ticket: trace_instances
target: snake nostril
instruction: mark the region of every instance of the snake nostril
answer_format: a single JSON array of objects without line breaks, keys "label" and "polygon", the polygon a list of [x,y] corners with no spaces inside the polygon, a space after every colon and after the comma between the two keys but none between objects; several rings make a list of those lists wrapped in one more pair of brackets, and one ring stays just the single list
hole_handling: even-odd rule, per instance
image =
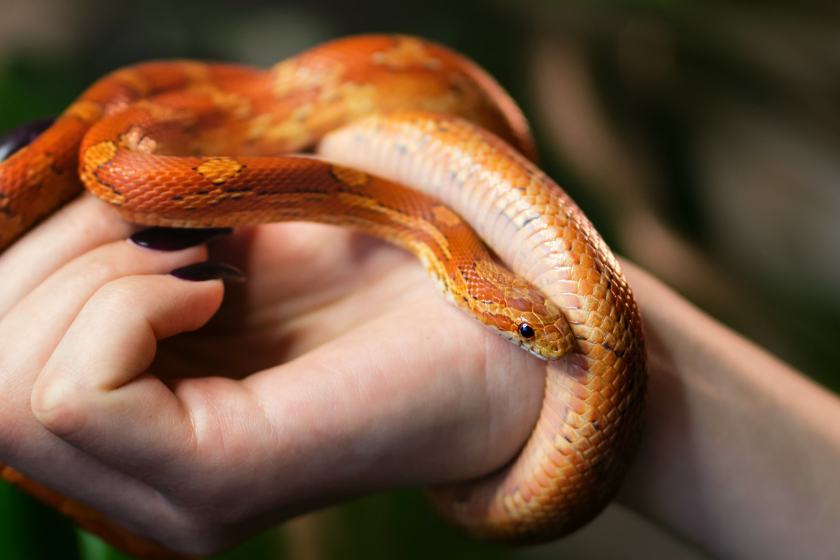
[{"label": "snake nostril", "polygon": [[531,326],[526,323],[522,323],[518,329],[520,336],[524,339],[529,340],[535,338],[535,331]]},{"label": "snake nostril", "polygon": [[0,163],[19,150],[28,145],[43,132],[53,124],[56,119],[52,117],[47,117],[32,120],[17,126],[0,137]]}]

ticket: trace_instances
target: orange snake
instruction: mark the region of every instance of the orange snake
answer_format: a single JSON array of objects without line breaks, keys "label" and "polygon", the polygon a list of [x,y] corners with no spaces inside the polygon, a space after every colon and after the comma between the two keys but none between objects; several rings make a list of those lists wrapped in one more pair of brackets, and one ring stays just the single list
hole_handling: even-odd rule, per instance
[{"label": "orange snake", "polygon": [[[114,204],[121,216],[138,223],[182,227],[241,226],[277,221],[315,221],[350,226],[393,242],[416,253],[446,297],[495,331],[547,360],[547,387],[539,422],[519,456],[506,467],[481,479],[434,489],[429,494],[441,514],[473,536],[510,544],[550,541],[581,526],[602,510],[616,491],[637,447],[643,418],[646,372],[643,332],[635,301],[615,258],[573,201],[532,163],[533,147],[528,126],[514,102],[486,73],[462,57],[435,44],[403,36],[363,36],[329,42],[265,71],[241,66],[180,61],[147,63],[116,71],[90,87],[44,134],[0,164],[0,250],[80,190],[79,177],[90,192]],[[43,487],[5,465],[2,477],[27,490],[122,550],[146,558],[181,558],[156,544],[136,537],[95,511]],[[518,277],[499,267],[469,228],[471,227]],[[321,159],[301,156],[267,157],[315,146]],[[425,196],[388,181],[409,185]]]}]

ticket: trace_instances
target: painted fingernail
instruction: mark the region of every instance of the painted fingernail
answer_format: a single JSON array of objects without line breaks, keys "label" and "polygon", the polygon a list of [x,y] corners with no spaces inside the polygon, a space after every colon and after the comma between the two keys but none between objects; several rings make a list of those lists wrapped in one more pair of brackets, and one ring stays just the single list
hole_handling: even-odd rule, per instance
[{"label": "painted fingernail", "polygon": [[215,228],[193,229],[158,227],[152,227],[134,234],[130,238],[131,242],[143,248],[160,251],[176,251],[199,245],[216,236],[229,234],[233,232],[233,228]]},{"label": "painted fingernail", "polygon": [[10,130],[0,137],[0,163],[13,154],[30,143],[54,123],[55,117],[46,117],[29,121],[18,126]]},{"label": "painted fingernail", "polygon": [[210,262],[200,262],[178,268],[170,272],[169,275],[182,280],[191,281],[223,280],[229,282],[240,283],[246,280],[245,275],[239,270],[232,266],[220,263]]}]

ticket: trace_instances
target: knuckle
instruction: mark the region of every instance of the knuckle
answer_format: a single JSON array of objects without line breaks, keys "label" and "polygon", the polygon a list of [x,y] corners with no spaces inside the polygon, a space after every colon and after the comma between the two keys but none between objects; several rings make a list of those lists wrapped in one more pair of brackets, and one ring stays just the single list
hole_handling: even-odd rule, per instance
[{"label": "knuckle", "polygon": [[122,311],[128,310],[136,308],[140,298],[139,292],[136,289],[136,278],[132,277],[123,277],[106,283],[95,294],[92,299],[96,304],[103,305],[110,309]]},{"label": "knuckle", "polygon": [[79,270],[84,272],[84,276],[88,278],[100,278],[104,279],[118,277],[124,268],[126,260],[123,256],[125,252],[124,242],[113,242],[98,247],[92,250],[80,257],[74,260],[71,266],[77,267]]},{"label": "knuckle", "polygon": [[42,377],[48,380],[44,381],[40,378],[34,385],[30,399],[31,410],[37,421],[48,430],[62,437],[68,437],[80,431],[84,426],[87,416],[87,401],[83,398],[82,394],[73,384],[66,381],[74,378],[74,372],[68,370],[72,368],[67,364],[51,364],[47,375]]},{"label": "knuckle", "polygon": [[87,306],[86,313],[94,313],[98,321],[105,321],[117,319],[123,325],[139,320],[144,320],[155,304],[155,300],[151,296],[148,289],[148,276],[128,276],[109,281],[101,286],[91,298]]}]

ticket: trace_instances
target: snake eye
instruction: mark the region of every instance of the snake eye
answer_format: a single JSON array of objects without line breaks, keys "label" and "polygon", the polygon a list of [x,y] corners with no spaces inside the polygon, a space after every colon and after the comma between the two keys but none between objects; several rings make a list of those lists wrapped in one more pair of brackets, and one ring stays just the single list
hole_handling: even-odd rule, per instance
[{"label": "snake eye", "polygon": [[535,338],[535,331],[531,326],[526,323],[522,323],[517,330],[522,338],[528,340]]}]

